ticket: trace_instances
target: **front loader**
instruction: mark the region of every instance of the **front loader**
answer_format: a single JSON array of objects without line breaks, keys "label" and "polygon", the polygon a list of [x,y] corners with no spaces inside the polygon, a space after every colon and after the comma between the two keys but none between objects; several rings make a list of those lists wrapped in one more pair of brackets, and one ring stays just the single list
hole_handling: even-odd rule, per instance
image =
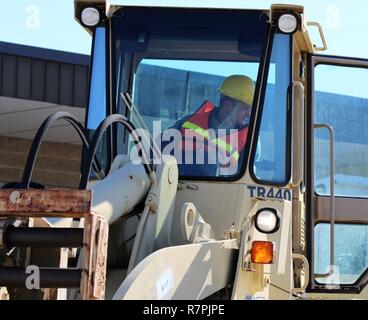
[{"label": "front loader", "polygon": [[[0,190],[0,299],[115,299],[235,299],[239,300],[368,298],[367,221],[364,207],[367,203],[368,151],[364,120],[367,116],[368,100],[362,88],[368,64],[364,59],[336,57],[316,54],[328,48],[319,23],[307,21],[302,6],[276,4],[262,10],[196,3],[178,5],[171,1],[137,3],[133,1],[75,0],[75,18],[93,37],[89,100],[84,127],[69,113],[54,113],[43,122],[32,144],[22,179]],[[219,104],[219,87],[225,78],[234,74],[253,78],[255,88],[243,152],[236,155],[237,165],[233,171],[212,170],[218,163],[199,164],[172,147],[183,142],[174,130],[181,118],[194,115],[205,100]],[[42,139],[52,125],[59,120],[69,121],[83,142],[79,190],[46,189],[32,181],[32,171]],[[341,75],[357,72],[351,79],[352,90],[341,91]],[[206,147],[212,142],[209,131],[200,131]],[[320,37],[312,41],[308,31],[315,27]],[[341,132],[340,128],[352,128],[352,134]],[[354,134],[357,125],[361,133]]]}]

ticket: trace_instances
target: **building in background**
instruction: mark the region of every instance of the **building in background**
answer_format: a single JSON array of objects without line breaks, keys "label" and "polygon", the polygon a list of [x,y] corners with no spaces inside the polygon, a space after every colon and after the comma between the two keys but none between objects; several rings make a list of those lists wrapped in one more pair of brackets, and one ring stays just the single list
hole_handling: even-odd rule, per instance
[{"label": "building in background", "polygon": [[[85,112],[88,100],[89,65],[90,61],[89,56],[0,42],[0,186],[6,182],[20,181],[31,142],[43,120],[52,113],[59,111],[67,111],[76,116],[84,124]],[[78,187],[81,153],[81,143],[78,136],[69,124],[62,120],[55,123],[54,127],[48,131],[40,150],[33,175],[32,180],[50,187]]]}]

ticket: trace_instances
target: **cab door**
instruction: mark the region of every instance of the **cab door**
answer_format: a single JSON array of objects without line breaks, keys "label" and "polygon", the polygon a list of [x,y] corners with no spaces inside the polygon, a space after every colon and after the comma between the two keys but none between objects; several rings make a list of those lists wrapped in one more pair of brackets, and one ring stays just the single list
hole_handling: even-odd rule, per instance
[{"label": "cab door", "polygon": [[368,280],[368,88],[368,60],[317,55],[309,56],[308,79],[307,138],[307,185],[306,207],[308,230],[308,251],[311,279],[309,289],[310,295],[334,298],[368,298],[367,284]]}]

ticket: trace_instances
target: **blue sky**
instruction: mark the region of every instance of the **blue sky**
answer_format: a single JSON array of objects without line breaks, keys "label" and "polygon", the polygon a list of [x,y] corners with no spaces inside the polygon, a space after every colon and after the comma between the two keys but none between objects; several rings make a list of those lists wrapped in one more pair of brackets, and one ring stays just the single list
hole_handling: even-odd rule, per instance
[{"label": "blue sky", "polygon": [[2,9],[0,35],[0,41],[4,41],[60,50],[81,53],[90,54],[91,42],[91,38],[87,32],[74,20],[74,0],[10,0],[8,1],[2,0]]},{"label": "blue sky", "polygon": [[[0,41],[4,41],[85,54],[90,54],[91,46],[91,37],[74,19],[74,0],[3,0],[2,9],[0,35]],[[290,3],[304,5],[308,20],[319,21],[324,30],[329,48],[324,54],[360,57],[368,59],[368,1],[364,0],[322,0],[288,1],[276,0],[272,1],[262,0],[228,0],[224,3],[230,7],[240,5],[252,8],[269,8],[271,3]],[[323,81],[323,90],[332,92],[340,91],[345,94],[349,94],[344,83],[337,84],[333,81]],[[116,0],[122,2],[150,2],[145,0]],[[220,3],[220,0],[202,0],[201,4],[207,1],[211,4]],[[362,79],[361,83],[367,83],[368,73]],[[313,31],[311,35],[318,41],[318,35]],[[169,0],[150,0],[163,3]],[[191,2],[199,0],[188,0],[185,2]],[[175,3],[181,0],[170,0]]]},{"label": "blue sky", "polygon": [[[90,54],[91,38],[78,24],[74,19],[73,0],[12,0],[10,1],[2,1],[2,9],[0,35],[0,41],[5,41],[74,52]],[[227,0],[226,4],[230,6],[240,3],[245,4],[251,8],[268,8],[271,3],[283,3],[304,4],[307,16],[311,20],[319,21],[323,26],[329,46],[327,54],[344,55],[368,58],[368,1],[362,0],[334,0],[328,1],[324,0],[286,1],[276,0],[272,1],[260,0]]]}]

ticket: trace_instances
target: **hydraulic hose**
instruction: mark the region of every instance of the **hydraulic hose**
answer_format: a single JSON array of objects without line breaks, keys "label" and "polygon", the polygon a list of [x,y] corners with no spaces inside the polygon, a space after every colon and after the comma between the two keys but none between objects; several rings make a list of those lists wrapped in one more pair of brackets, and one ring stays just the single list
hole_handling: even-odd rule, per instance
[{"label": "hydraulic hose", "polygon": [[86,163],[86,165],[83,170],[79,188],[82,189],[86,189],[91,169],[93,159],[97,150],[98,145],[104,133],[111,125],[115,123],[119,123],[126,127],[129,133],[132,137],[134,142],[137,147],[144,167],[147,174],[151,176],[153,170],[152,165],[148,160],[147,156],[140,140],[136,133],[136,129],[135,127],[128,118],[120,114],[112,114],[105,118],[100,124],[94,134],[91,142]]},{"label": "hydraulic hose", "polygon": [[[78,134],[81,139],[83,143],[83,147],[87,150],[89,149],[89,143],[82,125],[73,115],[67,112],[56,112],[45,119],[41,126],[39,128],[33,140],[27,159],[21,182],[21,188],[29,188],[30,182],[34,167],[36,158],[43,138],[49,128],[53,125],[55,121],[62,119],[66,121],[71,124]],[[93,164],[95,171],[103,175],[104,175],[99,164],[96,159],[92,159]]]}]

